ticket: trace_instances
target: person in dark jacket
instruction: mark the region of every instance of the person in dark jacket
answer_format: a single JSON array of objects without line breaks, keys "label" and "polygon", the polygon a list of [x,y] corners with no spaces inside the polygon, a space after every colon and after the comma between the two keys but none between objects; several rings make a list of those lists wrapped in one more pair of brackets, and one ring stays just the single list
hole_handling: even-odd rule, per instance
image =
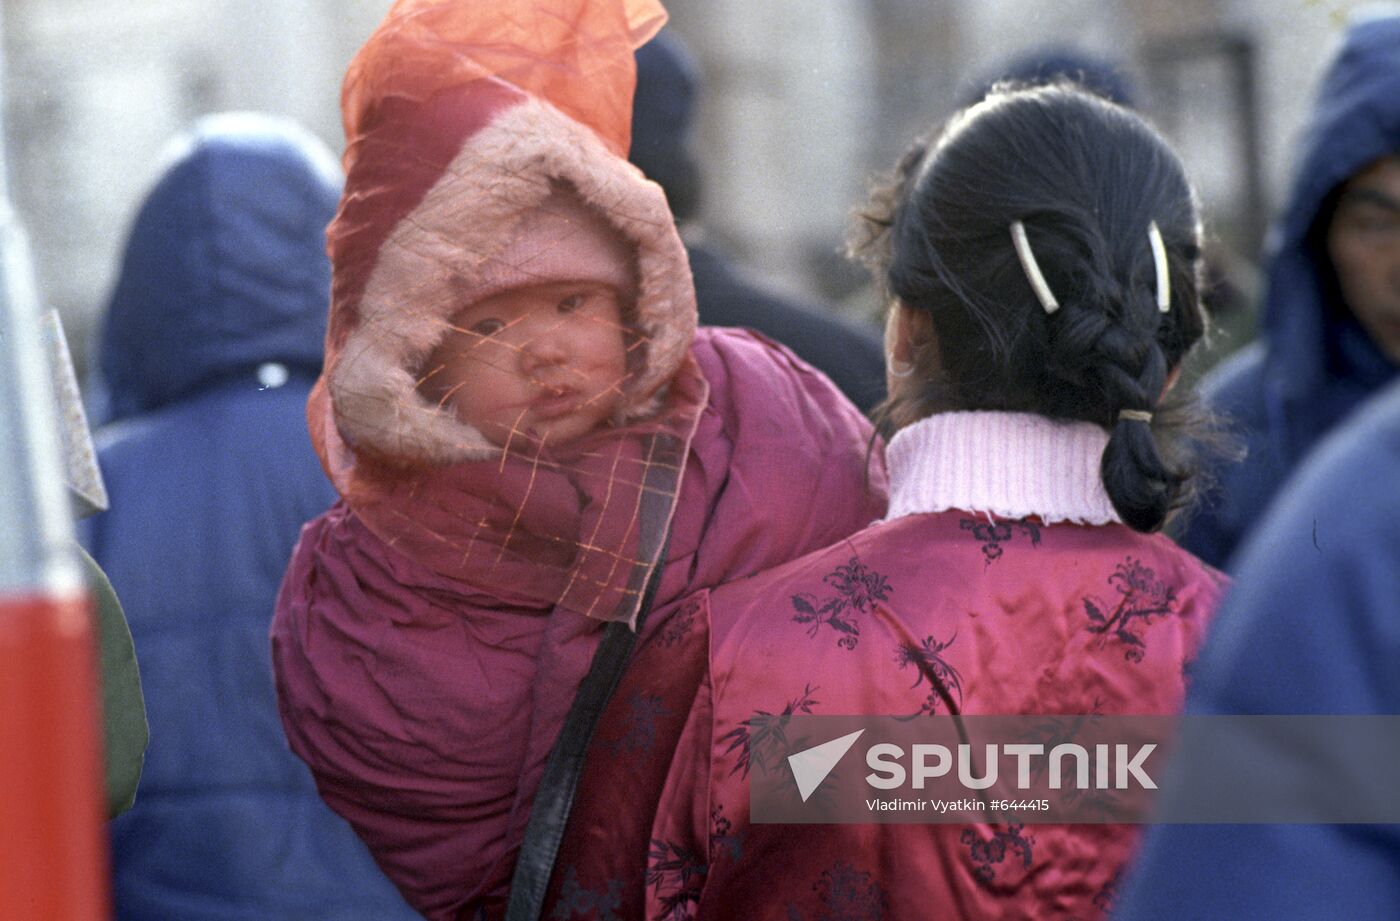
[{"label": "person in dark jacket", "polygon": [[963,107],[974,104],[984,98],[995,85],[1006,82],[1036,86],[1064,82],[1069,82],[1127,108],[1139,108],[1137,88],[1125,67],[1116,61],[1070,45],[1050,44],[1028,47],[987,72],[980,74],[963,93],[960,102]]},{"label": "person in dark jacket", "polygon": [[414,917],[345,823],[321,803],[309,774],[283,741],[272,685],[268,633],[277,587],[302,523],[328,508],[335,496],[310,446],[304,416],[307,394],[321,366],[330,276],[324,234],[342,188],[339,167],[322,143],[288,120],[255,114],[227,114],[205,118],[167,154],[169,165],[137,214],[100,338],[100,375],[111,421],[97,434],[98,454],[110,497],[110,510],[86,521],[85,543],[126,605],[146,697],[151,739],[135,807],[112,823],[113,877],[118,918],[194,921],[372,921]]},{"label": "person in dark jacket", "polygon": [[[1194,668],[1187,712],[1257,714],[1400,714],[1400,530],[1400,383],[1392,384],[1318,448],[1239,552],[1236,578]],[[1393,918],[1400,895],[1400,825],[1160,825],[1149,832],[1136,873],[1130,880],[1118,921],[1162,921],[1191,918],[1346,919],[1353,921]],[[1277,769],[1317,756],[1288,748],[1283,734],[1265,740],[1255,757]],[[1334,773],[1311,787],[1312,807],[1324,811],[1348,779]]]},{"label": "person in dark jacket", "polygon": [[686,146],[698,90],[698,71],[686,48],[672,30],[665,30],[637,51],[637,84],[633,109],[631,160],[651,179],[662,186],[685,241],[694,278],[700,321],[702,325],[749,327],[792,349],[797,355],[823,372],[865,413],[884,397],[884,354],[877,334],[836,317],[830,308],[784,296],[746,276],[727,255],[706,241],[698,220],[701,204],[702,183],[699,169]]},{"label": "person in dark jacket", "polygon": [[1218,497],[1196,515],[1180,538],[1185,547],[1212,564],[1223,566],[1300,462],[1327,431],[1395,376],[1400,364],[1400,16],[1361,19],[1348,30],[1342,48],[1325,75],[1306,135],[1289,205],[1272,232],[1261,321],[1262,339],[1223,364],[1202,385],[1207,401],[1239,430],[1248,453],[1243,463],[1220,469]]}]

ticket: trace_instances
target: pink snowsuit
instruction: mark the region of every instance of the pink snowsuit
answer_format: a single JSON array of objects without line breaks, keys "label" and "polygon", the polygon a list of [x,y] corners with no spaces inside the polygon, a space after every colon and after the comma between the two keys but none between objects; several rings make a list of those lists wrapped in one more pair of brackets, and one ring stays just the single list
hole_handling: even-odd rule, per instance
[{"label": "pink snowsuit", "polygon": [[[608,620],[634,621],[641,584],[669,534],[660,586],[643,635],[668,636],[679,599],[762,571],[849,535],[884,513],[886,483],[871,427],[826,378],[777,345],[744,330],[695,330],[694,296],[685,255],[661,191],[619,155],[627,139],[567,115],[548,100],[555,89],[598,98],[604,108],[629,101],[632,48],[660,26],[654,1],[625,0],[642,11],[644,26],[629,35],[620,0],[539,0],[551,22],[572,22],[583,34],[526,28],[518,41],[556,42],[567,64],[609,87],[564,80],[500,37],[506,15],[494,6],[401,0],[346,77],[348,185],[329,238],[335,274],[326,368],[308,409],[314,442],[343,500],[305,528],[282,587],[271,635],[285,733],[329,804],[349,821],[411,904],[432,919],[494,915],[502,905],[542,768]],[[524,224],[520,217],[562,187],[603,218],[636,255],[637,293],[627,323],[643,357],[619,386],[621,409],[613,425],[552,451],[498,446],[418,390],[424,362],[483,278],[529,277],[530,265],[499,265]],[[494,55],[515,70],[480,72]],[[606,65],[574,59],[596,51]]]}]

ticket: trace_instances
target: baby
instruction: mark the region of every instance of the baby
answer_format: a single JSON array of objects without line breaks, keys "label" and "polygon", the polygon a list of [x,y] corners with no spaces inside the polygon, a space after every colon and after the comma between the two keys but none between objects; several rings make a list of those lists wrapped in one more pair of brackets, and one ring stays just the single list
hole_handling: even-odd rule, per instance
[{"label": "baby", "polygon": [[[866,483],[870,426],[828,380],[779,347],[743,330],[697,330],[689,263],[660,189],[626,162],[634,48],[665,21],[655,0],[519,0],[471,4],[400,0],[351,65],[343,98],[348,141],[346,188],[329,236],[334,273],[326,366],[307,409],[313,440],[342,501],[305,528],[279,595],[271,642],[284,725],[293,750],[308,763],[325,800],[349,821],[411,904],[432,919],[499,916],[544,764],[609,620],[641,625],[639,643],[671,643],[688,628],[679,600],[838,541],[884,513],[884,475],[878,454]],[[650,612],[641,611],[642,587],[659,564],[661,577]],[[569,28],[519,27],[547,20]]]},{"label": "baby", "polygon": [[599,428],[616,424],[629,369],[629,353],[641,360],[641,339],[623,320],[633,314],[636,289],[634,261],[620,236],[567,190],[560,190],[522,217],[514,244],[494,257],[491,270],[470,294],[472,302],[452,318],[449,332],[431,352],[417,389],[479,431],[491,443],[506,449],[521,438],[560,447]]}]

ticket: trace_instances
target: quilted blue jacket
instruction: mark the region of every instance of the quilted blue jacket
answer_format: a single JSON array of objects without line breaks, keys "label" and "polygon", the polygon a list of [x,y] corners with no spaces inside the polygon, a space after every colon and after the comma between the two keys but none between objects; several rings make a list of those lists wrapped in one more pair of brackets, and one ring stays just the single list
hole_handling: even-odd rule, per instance
[{"label": "quilted blue jacket", "polygon": [[[1400,467],[1400,385],[1393,384],[1318,448],[1239,553],[1237,578],[1207,636],[1188,697],[1188,712],[1203,714],[1400,714]],[[1178,921],[1182,919],[1266,919],[1280,921],[1327,918],[1369,921],[1394,918],[1400,901],[1400,825],[1326,824],[1160,825],[1149,830],[1117,921]],[[1265,763],[1296,764],[1302,756],[1281,733],[1256,753]],[[1310,796],[1320,810],[1350,779],[1338,777],[1335,782],[1303,785],[1297,796]]]},{"label": "quilted blue jacket", "polygon": [[124,921],[348,921],[414,918],[347,825],[321,803],[307,769],[288,751],[277,714],[269,658],[268,632],[277,587],[302,523],[324,511],[335,497],[310,446],[303,407],[321,362],[330,280],[323,233],[336,207],[342,178],[325,147],[291,122],[253,114],[206,118],[172,153],[173,159],[136,217],[100,339],[100,381],[110,421],[99,433],[99,454],[112,508],[86,523],[85,544],[109,576],[126,609],[137,652],[150,723],[150,743],[135,806],[111,825],[117,916]]}]

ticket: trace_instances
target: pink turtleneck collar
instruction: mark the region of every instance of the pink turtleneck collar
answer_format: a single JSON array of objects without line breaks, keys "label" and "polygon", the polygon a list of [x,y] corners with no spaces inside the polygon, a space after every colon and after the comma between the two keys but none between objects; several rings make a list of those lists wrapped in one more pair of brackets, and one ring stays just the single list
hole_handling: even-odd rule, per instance
[{"label": "pink turtleneck collar", "polygon": [[1109,437],[1107,431],[1092,423],[1059,421],[1032,414],[1001,412],[951,412],[932,415],[899,430],[889,442],[886,453],[890,486],[890,503],[886,520],[917,514],[957,509],[1008,518],[1038,516],[1047,524],[1063,521],[1092,525],[1120,522],[1100,479],[1101,458]]}]

